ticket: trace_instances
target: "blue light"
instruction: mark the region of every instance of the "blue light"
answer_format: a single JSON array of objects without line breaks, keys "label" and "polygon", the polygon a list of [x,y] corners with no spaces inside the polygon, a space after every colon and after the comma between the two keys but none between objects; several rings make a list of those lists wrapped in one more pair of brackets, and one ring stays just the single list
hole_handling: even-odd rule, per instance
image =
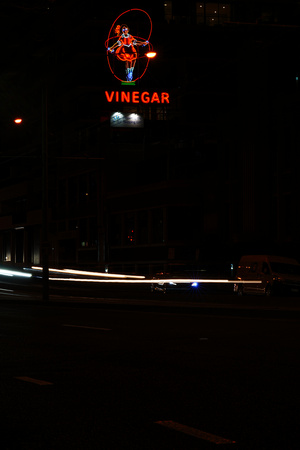
[{"label": "blue light", "polygon": [[193,282],[191,286],[194,287],[198,287],[198,283],[196,282],[194,282],[194,284]]}]

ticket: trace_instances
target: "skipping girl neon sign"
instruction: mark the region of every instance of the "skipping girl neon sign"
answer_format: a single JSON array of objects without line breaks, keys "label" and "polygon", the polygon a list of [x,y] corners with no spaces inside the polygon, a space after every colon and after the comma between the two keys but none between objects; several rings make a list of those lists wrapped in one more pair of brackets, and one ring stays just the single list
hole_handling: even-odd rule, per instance
[{"label": "skipping girl neon sign", "polygon": [[[148,68],[149,59],[156,55],[150,42],[150,38],[152,33],[152,22],[148,13],[143,10],[135,8],[124,12],[116,18],[111,27],[105,45],[107,52],[107,59],[109,67],[113,75],[121,82],[134,82],[142,77]],[[141,37],[131,34],[129,26],[125,23],[125,19],[128,24],[129,22],[142,24],[145,33],[145,37]],[[135,70],[137,61],[139,71]]]}]

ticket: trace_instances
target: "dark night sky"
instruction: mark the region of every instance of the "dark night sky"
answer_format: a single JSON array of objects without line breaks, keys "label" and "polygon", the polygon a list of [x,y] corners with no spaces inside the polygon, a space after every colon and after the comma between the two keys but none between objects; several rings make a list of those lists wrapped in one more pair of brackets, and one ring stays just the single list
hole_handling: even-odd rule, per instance
[{"label": "dark night sky", "polygon": [[[21,113],[25,106],[29,109],[33,99],[28,88],[32,78],[43,72],[41,55],[47,47],[68,48],[67,42],[72,42],[76,36],[78,23],[84,19],[95,18],[103,25],[103,30],[99,29],[98,42],[90,51],[98,50],[104,54],[104,42],[109,24],[122,12],[133,7],[141,7],[146,9],[155,21],[155,17],[161,10],[163,2],[128,1],[125,5],[123,1],[114,1],[112,7],[97,1],[61,0],[7,0],[0,2],[0,37],[2,44],[0,67],[0,115]],[[157,60],[153,66],[153,76],[162,83],[165,76],[170,87],[177,84],[182,79],[189,84],[196,83],[200,88],[203,81],[212,88],[216,81],[220,84],[235,82],[228,75],[220,76],[218,65],[213,66],[212,56],[228,62],[231,58],[242,57],[243,53],[249,54],[248,41],[257,42],[257,49],[252,50],[252,58],[261,58],[263,63],[268,65],[269,76],[268,89],[285,90],[288,85],[293,85],[294,77],[300,70],[299,58],[295,57],[298,52],[297,28],[286,33],[286,28],[271,28],[265,33],[252,28],[240,33],[237,40],[235,35],[221,30],[210,36],[208,32],[203,38],[197,31],[193,36],[190,30],[184,32],[184,39],[178,39],[170,34],[166,35],[159,35],[159,31],[154,27],[152,41],[158,51]],[[170,65],[166,64],[166,57],[174,58],[181,54],[186,58],[199,58],[210,60],[210,67],[198,66],[193,63],[186,67],[187,71],[186,76],[182,70],[178,70],[177,78],[170,73]],[[179,2],[173,1],[174,11],[183,14],[196,5],[194,1]],[[260,4],[254,1],[240,2],[240,6]],[[269,1],[263,3],[273,5],[277,3]],[[246,65],[248,70],[252,71],[251,64]],[[250,79],[248,73],[246,79]]]},{"label": "dark night sky", "polygon": [[[0,115],[5,121],[8,116],[18,114],[26,114],[30,116],[34,103],[30,85],[33,78],[43,72],[43,52],[52,46],[66,50],[69,42],[76,41],[77,24],[84,19],[95,18],[103,25],[103,30],[99,29],[98,43],[92,48],[104,54],[104,41],[111,22],[122,12],[133,7],[141,7],[147,9],[155,22],[155,15],[161,11],[163,2],[148,3],[144,1],[131,1],[125,2],[115,1],[111,7],[98,1],[58,0],[9,0],[0,2],[0,36],[2,43],[0,67]],[[226,83],[233,84],[237,81],[228,73],[221,73],[217,63],[215,67],[212,56],[228,65],[231,59],[243,57],[243,53],[249,54],[248,41],[257,41],[257,49],[249,50],[253,57],[262,59],[263,64],[268,64],[268,89],[286,90],[289,85],[293,85],[295,74],[300,72],[299,58],[294,57],[298,51],[297,29],[291,29],[287,35],[285,28],[268,29],[267,33],[252,29],[248,29],[237,37],[221,30],[211,35],[207,34],[203,37],[197,32],[193,36],[190,30],[184,32],[184,39],[179,40],[170,35],[159,35],[159,30],[154,28],[152,41],[159,55],[153,66],[153,80],[159,80],[162,88],[165,80],[169,87],[175,86],[182,81],[200,88],[202,83],[206,84],[208,90],[218,88]],[[184,71],[177,68],[177,75],[173,75],[165,57],[175,58],[182,53],[184,59],[201,57],[210,61],[207,67],[193,63],[184,67]],[[195,5],[194,1],[179,2],[173,1],[174,10],[183,14]],[[248,71],[254,70],[250,64],[244,64]],[[242,4],[258,4],[254,2],[239,2]],[[265,2],[273,6],[275,2]],[[246,80],[250,78],[247,72]]]}]

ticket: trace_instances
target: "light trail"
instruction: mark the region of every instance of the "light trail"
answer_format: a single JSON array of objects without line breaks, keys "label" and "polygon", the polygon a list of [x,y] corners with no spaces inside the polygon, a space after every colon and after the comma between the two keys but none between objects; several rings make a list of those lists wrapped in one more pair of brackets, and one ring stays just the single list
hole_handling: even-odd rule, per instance
[{"label": "light trail", "polygon": [[233,280],[211,279],[175,279],[155,280],[150,280],[142,279],[138,280],[126,279],[100,279],[80,278],[82,279],[73,278],[49,277],[49,280],[54,281],[63,281],[82,282],[105,283],[118,283],[141,284],[158,284],[162,285],[167,284],[179,284],[202,283],[214,283],[237,284],[258,284],[262,281],[252,280],[243,281],[245,280]]},{"label": "light trail", "polygon": [[[118,283],[141,284],[157,284],[161,285],[168,284],[174,285],[181,284],[193,284],[200,283],[202,284],[207,283],[214,284],[212,283],[221,284],[259,284],[263,282],[260,280],[239,280],[217,279],[202,279],[192,278],[148,279],[144,276],[132,275],[117,274],[102,272],[95,272],[70,269],[63,269],[49,268],[49,272],[65,275],[74,275],[96,277],[94,278],[57,277],[53,276],[49,277],[49,280],[54,281],[86,282],[97,283]],[[39,266],[32,266],[30,269],[42,271],[43,268]]]},{"label": "light trail", "polygon": [[20,271],[16,271],[7,269],[0,269],[0,275],[9,276],[11,277],[16,276],[28,278],[32,277],[32,274],[25,273]]},{"label": "light trail", "polygon": [[214,444],[235,444],[237,441],[232,440],[219,436],[188,426],[169,420],[165,421],[160,421],[154,422],[160,425],[191,436],[208,441]]},{"label": "light trail", "polygon": [[[96,272],[84,271],[72,269],[61,269],[49,268],[49,272],[52,272],[66,274],[80,275],[100,277],[110,278],[135,279],[145,279],[145,276],[129,275],[119,274],[115,274],[103,272]],[[42,271],[43,268],[38,266],[32,266],[31,268],[34,270],[38,270]]]},{"label": "light trail", "polygon": [[49,385],[53,385],[53,383],[51,382],[46,381],[32,378],[31,377],[23,376],[17,376],[13,378],[27,382],[40,385],[43,386]]},{"label": "light trail", "polygon": [[106,331],[112,331],[112,330],[108,328],[98,327],[86,326],[80,325],[64,324],[61,326],[66,327],[76,328],[87,329],[95,330]]}]

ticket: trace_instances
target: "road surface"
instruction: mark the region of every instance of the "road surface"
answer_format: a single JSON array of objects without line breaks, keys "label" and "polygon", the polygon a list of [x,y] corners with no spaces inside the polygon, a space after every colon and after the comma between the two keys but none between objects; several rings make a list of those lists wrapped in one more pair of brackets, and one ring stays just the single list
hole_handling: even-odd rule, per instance
[{"label": "road surface", "polygon": [[299,425],[299,362],[300,332],[299,319],[240,317],[187,313],[113,310],[88,306],[77,307],[54,304],[49,305],[0,302],[0,336],[1,372],[0,376],[2,441],[6,450],[17,449],[201,449],[213,448],[220,443],[226,448],[241,449],[299,449],[298,429]]}]

